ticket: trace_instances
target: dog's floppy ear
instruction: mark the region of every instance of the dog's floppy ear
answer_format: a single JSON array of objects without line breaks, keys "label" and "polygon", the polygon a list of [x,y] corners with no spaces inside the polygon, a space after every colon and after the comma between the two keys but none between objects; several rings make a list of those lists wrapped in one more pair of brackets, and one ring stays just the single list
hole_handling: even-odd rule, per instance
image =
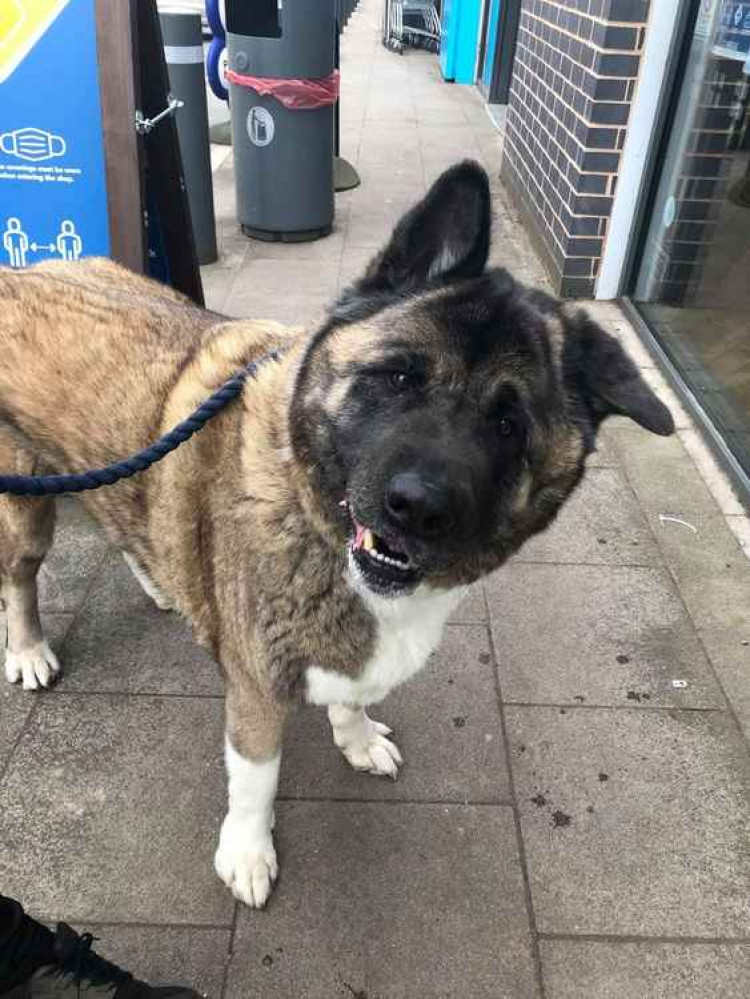
[{"label": "dog's floppy ear", "polygon": [[371,262],[363,278],[356,283],[353,290],[360,294],[406,291],[433,280],[443,283],[479,276],[484,269],[489,255],[491,223],[491,200],[487,174],[478,163],[467,160],[449,169],[438,178],[422,201],[412,208],[398,223],[387,246]]},{"label": "dog's floppy ear", "polygon": [[649,431],[664,436],[672,434],[675,428],[671,413],[642,378],[637,368],[616,339],[605,332],[585,312],[581,311],[569,320],[566,340],[565,361],[567,379],[574,381],[598,423],[609,415],[627,416]]}]

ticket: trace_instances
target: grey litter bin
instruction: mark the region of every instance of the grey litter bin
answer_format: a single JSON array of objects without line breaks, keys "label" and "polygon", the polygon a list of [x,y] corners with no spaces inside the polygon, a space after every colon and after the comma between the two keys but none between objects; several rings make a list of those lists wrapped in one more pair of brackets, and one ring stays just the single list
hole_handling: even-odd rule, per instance
[{"label": "grey litter bin", "polygon": [[177,112],[176,121],[197,255],[199,263],[203,265],[215,262],[218,256],[217,250],[208,124],[201,15],[183,4],[163,4],[160,8],[160,19],[171,94],[185,104]]},{"label": "grey litter bin", "polygon": [[[334,104],[308,109],[289,108],[272,95],[263,96],[250,87],[232,82],[230,100],[238,218],[245,235],[261,240],[306,241],[330,234],[334,216]],[[275,80],[318,80],[329,77],[334,71],[335,0],[226,0],[228,68],[238,74]]]}]

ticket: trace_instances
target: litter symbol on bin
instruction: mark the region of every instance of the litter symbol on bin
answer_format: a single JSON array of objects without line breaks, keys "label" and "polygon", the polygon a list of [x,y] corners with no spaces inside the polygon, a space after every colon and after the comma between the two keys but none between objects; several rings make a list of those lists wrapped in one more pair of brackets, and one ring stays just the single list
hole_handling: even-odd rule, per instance
[{"label": "litter symbol on bin", "polygon": [[254,107],[249,111],[247,122],[247,129],[250,140],[255,146],[260,147],[268,146],[273,140],[275,129],[275,123],[272,115],[267,109],[260,107]]}]

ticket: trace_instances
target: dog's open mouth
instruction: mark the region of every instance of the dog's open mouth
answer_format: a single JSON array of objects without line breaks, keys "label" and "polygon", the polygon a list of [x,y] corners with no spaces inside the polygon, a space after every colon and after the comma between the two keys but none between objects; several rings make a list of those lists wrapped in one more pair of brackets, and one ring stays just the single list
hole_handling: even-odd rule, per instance
[{"label": "dog's open mouth", "polygon": [[393,594],[412,589],[418,584],[420,577],[418,570],[414,567],[407,553],[399,548],[394,540],[389,542],[357,521],[347,503],[346,505],[352,522],[354,533],[348,545],[351,555],[369,587],[377,592]]},{"label": "dog's open mouth", "polygon": [[412,568],[407,554],[396,550],[390,546],[370,529],[355,523],[355,537],[352,543],[352,551],[361,552],[377,563],[388,566],[403,572],[409,572]]}]

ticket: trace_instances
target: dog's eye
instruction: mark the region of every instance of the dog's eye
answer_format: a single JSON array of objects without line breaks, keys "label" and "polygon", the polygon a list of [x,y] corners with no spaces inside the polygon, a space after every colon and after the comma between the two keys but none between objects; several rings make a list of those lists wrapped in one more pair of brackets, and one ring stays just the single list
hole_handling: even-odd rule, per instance
[{"label": "dog's eye", "polygon": [[513,436],[516,432],[516,423],[511,417],[505,416],[501,418],[499,425],[499,432],[502,437],[508,437]]},{"label": "dog's eye", "polygon": [[387,378],[389,387],[395,392],[402,393],[407,391],[414,387],[416,380],[412,374],[401,371],[388,372]]}]

